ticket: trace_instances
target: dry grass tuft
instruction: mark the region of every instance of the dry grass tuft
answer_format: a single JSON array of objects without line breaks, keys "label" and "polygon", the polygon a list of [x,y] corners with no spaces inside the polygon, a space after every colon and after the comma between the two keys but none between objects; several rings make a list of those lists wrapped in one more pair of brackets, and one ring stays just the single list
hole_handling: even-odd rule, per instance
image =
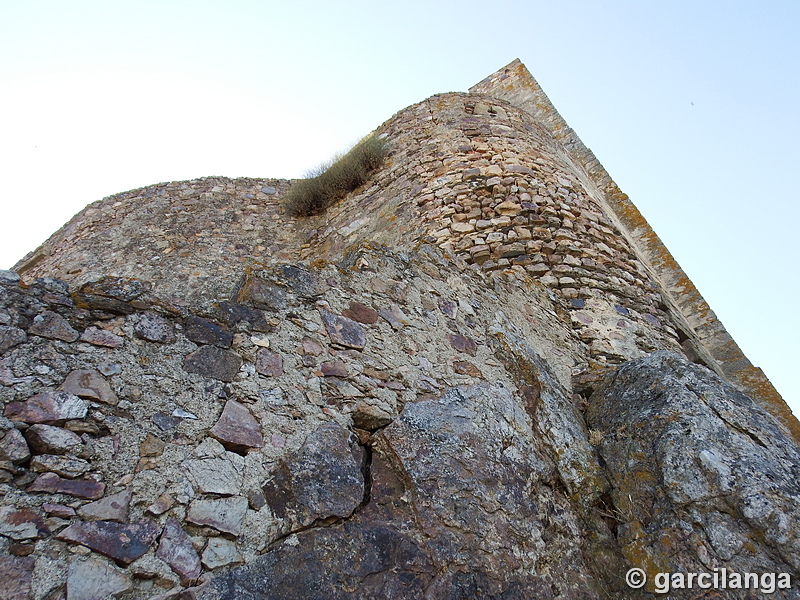
[{"label": "dry grass tuft", "polygon": [[362,140],[347,153],[312,171],[309,178],[296,181],[289,190],[284,200],[284,204],[290,216],[301,217],[315,215],[323,212],[330,206],[367,181],[370,175],[382,164],[387,152],[386,141],[379,137],[372,135]]}]

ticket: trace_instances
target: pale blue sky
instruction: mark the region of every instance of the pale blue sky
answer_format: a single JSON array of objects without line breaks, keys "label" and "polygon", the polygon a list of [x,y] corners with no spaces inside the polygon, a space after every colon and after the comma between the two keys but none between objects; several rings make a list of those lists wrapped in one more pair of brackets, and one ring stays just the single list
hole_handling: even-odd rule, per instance
[{"label": "pale blue sky", "polygon": [[685,1],[437,2],[320,2],[176,1],[0,0],[0,266],[9,267],[88,203],[114,193],[153,183],[212,175],[294,178],[365,134],[403,108],[438,92],[462,91],[519,56],[566,119],[647,218],[753,362],[762,368],[800,414],[800,386],[795,375],[800,335],[794,302],[800,293],[795,241],[800,214],[797,189],[800,88],[800,2]]}]

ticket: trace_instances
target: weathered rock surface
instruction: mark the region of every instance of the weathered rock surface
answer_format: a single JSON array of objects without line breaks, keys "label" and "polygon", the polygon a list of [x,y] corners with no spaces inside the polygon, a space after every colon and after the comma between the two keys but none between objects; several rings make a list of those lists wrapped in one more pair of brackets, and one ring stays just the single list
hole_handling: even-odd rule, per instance
[{"label": "weathered rock surface", "polygon": [[218,441],[208,438],[199,446],[195,450],[194,457],[185,461],[183,466],[198,490],[204,493],[224,495],[236,495],[240,492],[243,482],[243,461],[241,457],[231,452],[226,451]]},{"label": "weathered rock surface", "polygon": [[221,532],[237,536],[241,534],[242,523],[248,507],[248,502],[246,498],[238,496],[224,498],[195,500],[189,507],[187,515],[187,521],[199,525],[207,525]]},{"label": "weathered rock surface", "polygon": [[205,345],[184,358],[184,369],[190,373],[195,373],[225,382],[231,382],[239,370],[242,364],[242,359],[237,354],[213,345]]},{"label": "weathered rock surface", "polygon": [[85,444],[77,434],[64,428],[41,424],[36,424],[28,428],[25,433],[25,439],[32,450],[40,454],[79,454],[82,450]]},{"label": "weathered rock surface", "polygon": [[183,583],[193,583],[201,573],[200,559],[189,538],[177,520],[171,518],[166,521],[159,543],[156,556],[166,562],[180,577]]},{"label": "weathered rock surface", "polygon": [[[707,370],[673,354],[659,353],[624,365],[591,396],[588,423],[603,435],[599,450],[612,486],[611,496],[619,524],[617,538],[627,559],[652,574],[659,572],[708,572],[717,567],[733,572],[792,573],[795,584],[793,598],[800,594],[795,573],[800,572],[800,451],[779,423],[751,400]],[[746,598],[747,594],[730,592],[728,598]]]},{"label": "weathered rock surface", "polygon": [[2,582],[2,587],[6,600],[29,600],[31,591],[31,580],[35,562],[33,558],[26,557],[4,556],[0,556],[0,579]]},{"label": "weathered rock surface", "polygon": [[312,433],[298,452],[280,461],[276,469],[269,475],[262,491],[275,517],[288,520],[292,527],[306,526],[317,520],[331,518],[342,518],[351,515],[364,499],[364,479],[361,469],[363,455],[353,434],[335,423],[326,423]]},{"label": "weathered rock surface", "polygon": [[128,520],[132,493],[129,489],[115,494],[109,495],[99,500],[83,505],[78,509],[78,513],[83,520],[90,521],[114,521],[125,524]]}]

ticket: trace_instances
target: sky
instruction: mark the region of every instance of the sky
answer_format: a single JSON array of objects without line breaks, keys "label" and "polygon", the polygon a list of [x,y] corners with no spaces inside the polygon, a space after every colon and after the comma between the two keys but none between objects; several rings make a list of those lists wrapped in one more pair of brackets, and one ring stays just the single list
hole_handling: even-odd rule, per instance
[{"label": "sky", "polygon": [[169,0],[0,0],[0,268],[9,268],[87,204],[108,195],[151,184],[213,175],[296,178],[367,134],[398,111],[438,92],[463,91],[516,58],[523,61],[564,117],[654,228],[752,362],[761,367],[795,412],[800,415],[800,383],[795,375],[800,331],[794,300],[800,296],[800,275],[795,244],[800,205],[794,177],[800,163],[800,3],[795,0],[754,2],[705,0],[507,1],[306,2]]}]

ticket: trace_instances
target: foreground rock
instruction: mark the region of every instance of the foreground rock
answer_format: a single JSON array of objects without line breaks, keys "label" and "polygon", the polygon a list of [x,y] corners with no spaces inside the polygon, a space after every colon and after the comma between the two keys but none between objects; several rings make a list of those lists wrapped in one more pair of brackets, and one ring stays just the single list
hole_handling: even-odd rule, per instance
[{"label": "foreground rock", "polygon": [[[706,369],[673,354],[656,353],[647,358],[623,365],[591,398],[588,424],[603,435],[599,447],[612,487],[613,512],[619,522],[617,538],[628,561],[653,575],[659,572],[708,572],[715,568],[741,573],[790,573],[795,584],[795,592],[779,591],[772,597],[795,598],[800,592],[797,588],[800,559],[800,451],[780,425],[750,399]],[[725,598],[746,598],[747,592],[730,590]],[[688,593],[675,598],[695,597]]]}]

